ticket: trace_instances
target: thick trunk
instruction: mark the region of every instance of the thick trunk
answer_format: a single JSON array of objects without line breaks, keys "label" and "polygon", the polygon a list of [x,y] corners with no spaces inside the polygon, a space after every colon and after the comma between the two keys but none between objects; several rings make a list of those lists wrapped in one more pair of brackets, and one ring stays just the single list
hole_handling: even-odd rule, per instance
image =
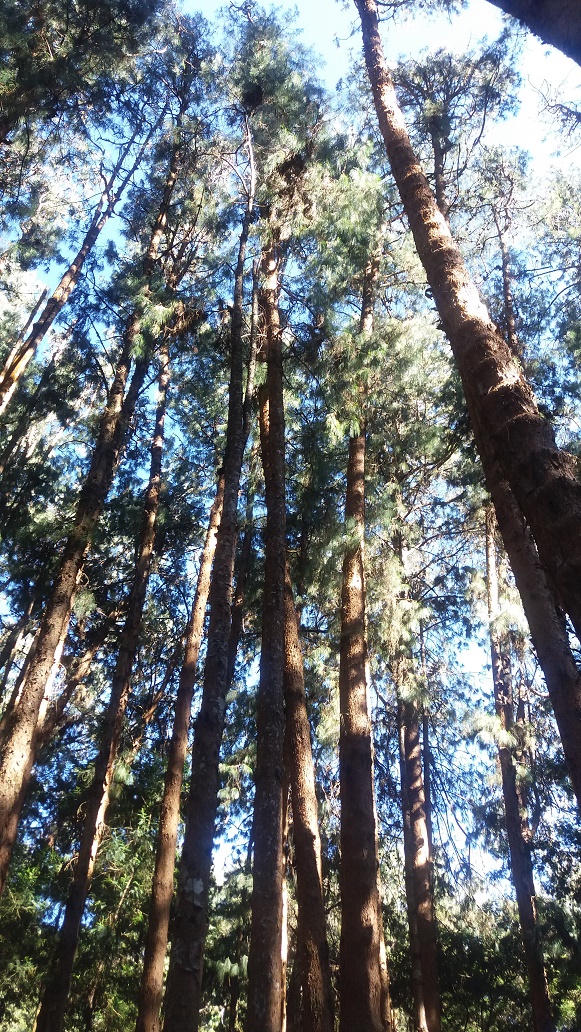
[{"label": "thick trunk", "polygon": [[185,837],[180,861],[169,970],[164,1002],[164,1032],[198,1032],[204,948],[207,929],[207,912],[215,822],[218,805],[219,775],[219,757],[225,722],[229,664],[228,659],[231,624],[232,583],[237,539],[237,515],[239,487],[245,444],[243,385],[243,288],[246,248],[251,223],[253,200],[253,185],[248,200],[240,238],[234,286],[234,301],[231,320],[231,368],[226,448],[224,460],[224,492],[223,513],[218,533],[210,593],[210,610],[202,701],[195,726],[190,787],[187,804]]},{"label": "thick trunk", "polygon": [[[69,535],[54,585],[42,619],[35,655],[29,667],[18,705],[5,737],[0,766],[0,894],[3,890],[16,834],[19,813],[24,799],[22,788],[34,764],[33,742],[39,712],[58,649],[66,638],[74,599],[85,557],[114,476],[126,432],[130,424],[149,364],[148,353],[137,359],[129,388],[125,394],[134,342],[140,330],[139,315],[134,311],[128,320],[124,335],[123,346],[101,424],[89,471],[80,493],[73,529]],[[180,153],[177,143],[173,150],[163,195],[144,258],[143,270],[147,281],[152,276],[178,172]]]},{"label": "thick trunk", "polygon": [[143,971],[136,1027],[136,1032],[158,1032],[171,903],[173,897],[175,860],[184,765],[187,748],[192,700],[210,585],[211,573],[224,498],[224,475],[219,478],[215,499],[211,508],[207,533],[200,561],[196,590],[186,634],[185,654],[180,674],[161,808]]},{"label": "thick trunk", "polygon": [[286,753],[290,776],[299,922],[301,928],[303,1003],[303,1032],[333,1032],[334,1024],[333,1012],[334,1006],[326,930],[326,918],[321,869],[321,851],[314,769],[305,691],[303,660],[300,644],[290,574],[287,566],[285,581],[285,650],[284,693],[286,717]]},{"label": "thick trunk", "polygon": [[506,13],[520,20],[536,35],[544,42],[556,47],[577,63],[581,65],[581,12],[577,0],[491,0],[489,1]]},{"label": "thick trunk", "polygon": [[441,1026],[439,990],[437,968],[437,941],[433,894],[432,859],[430,853],[428,827],[426,816],[418,711],[415,702],[407,700],[398,702],[400,730],[400,754],[406,890],[412,961],[412,979],[416,1030],[423,1032],[439,1032]]},{"label": "thick trunk", "polygon": [[0,415],[4,412],[15,390],[19,380],[44,337],[68,300],[77,284],[86,260],[140,162],[143,154],[145,143],[141,148],[128,173],[124,175],[117,189],[113,189],[115,181],[120,175],[124,161],[134,142],[135,135],[123,150],[109,179],[81,246],[73,260],[24,341],[17,343],[8,357],[0,376]]},{"label": "thick trunk", "polygon": [[[498,748],[500,764],[512,879],[516,895],[529,981],[529,993],[532,1010],[534,1032],[556,1032],[552,1015],[542,949],[539,937],[532,861],[527,832],[527,818],[520,808],[515,759],[508,743],[504,741]],[[512,732],[514,725],[511,666],[506,642],[498,628],[499,596],[495,549],[495,519],[490,507],[486,515],[486,548],[488,603],[492,668],[496,714],[500,723],[504,740]]]},{"label": "thick trunk", "polygon": [[278,300],[278,257],[275,245],[263,255],[264,280],[261,295],[261,305],[266,330],[267,382],[260,392],[261,451],[264,470],[267,514],[265,537],[265,561],[260,672],[257,705],[257,748],[253,829],[254,855],[251,928],[248,968],[247,1032],[280,1032],[283,992],[281,965],[283,856],[282,846],[284,713],[283,684],[285,653],[284,601],[285,587],[286,522],[285,499],[285,433],[282,370],[282,347]]},{"label": "thick trunk", "polygon": [[78,855],[63,922],[36,1023],[36,1032],[61,1032],[65,1019],[74,963],[83,913],[97,854],[102,837],[127,703],[130,691],[131,676],[138,645],[153,551],[161,490],[161,471],[164,427],[169,379],[169,360],[165,349],[161,357],[158,400],[151,454],[149,482],[146,494],[134,577],[128,603],[104,726],[102,730],[93,780],[86,803],[85,818]]},{"label": "thick trunk", "polygon": [[[575,460],[557,449],[552,428],[540,414],[531,391],[507,345],[496,330],[474,286],[412,148],[383,53],[375,0],[355,0],[362,22],[365,55],[378,118],[388,157],[445,331],[448,335],[464,386],[466,400],[473,424],[479,423],[486,438],[490,440],[512,490],[530,525],[542,562],[555,585],[577,631],[581,635],[581,486],[576,478]],[[482,454],[483,465],[487,473],[487,458]]]}]

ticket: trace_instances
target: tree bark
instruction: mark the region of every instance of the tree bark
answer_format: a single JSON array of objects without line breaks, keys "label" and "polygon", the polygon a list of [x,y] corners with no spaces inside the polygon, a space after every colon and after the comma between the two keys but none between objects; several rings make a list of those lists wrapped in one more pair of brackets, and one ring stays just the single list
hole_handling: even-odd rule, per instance
[{"label": "tree bark", "polygon": [[[351,538],[345,552],[343,567],[339,685],[340,695],[340,736],[341,862],[340,866],[341,922],[339,989],[341,1031],[377,1032],[390,1028],[390,1005],[379,887],[379,867],[373,772],[373,751],[368,699],[364,559],[365,506],[365,426],[363,420],[360,433],[349,440],[345,522]],[[373,290],[378,264],[375,259],[365,271],[360,326],[360,334],[367,337],[373,328]]]},{"label": "tree bark", "polygon": [[507,642],[498,625],[499,611],[499,593],[496,561],[495,522],[491,507],[486,511],[486,552],[488,607],[490,626],[490,642],[496,716],[499,720],[503,737],[498,747],[512,879],[517,899],[519,917],[527,967],[534,1032],[556,1032],[552,1016],[545,968],[537,921],[536,896],[526,814],[520,807],[515,760],[508,739],[514,728],[514,718],[511,668]]},{"label": "tree bark", "polygon": [[[67,540],[55,582],[41,622],[38,643],[24,683],[19,703],[6,734],[0,764],[0,894],[3,890],[16,834],[19,814],[24,800],[22,789],[34,764],[33,742],[38,716],[57,652],[66,638],[74,599],[85,557],[115,473],[123,444],[150,361],[148,353],[137,359],[129,388],[124,394],[130,368],[134,342],[140,330],[139,314],[135,310],[128,319],[115,375],[101,423],[89,470],[79,496],[74,524]],[[180,157],[179,145],[175,143],[163,195],[144,259],[144,274],[148,282],[153,274],[174,186],[177,180]]]},{"label": "tree bark", "polygon": [[[402,698],[398,701],[398,715],[400,727],[400,754],[406,891],[412,962],[412,981],[416,1030],[423,1032],[439,1032],[441,1025],[441,1011],[437,967],[437,941],[433,894],[432,859],[430,851],[424,792],[418,709],[414,700]],[[397,685],[400,698],[406,688],[405,684]]]},{"label": "tree bark", "polygon": [[117,189],[113,191],[113,186],[121,171],[124,162],[135,140],[135,134],[121,152],[111,175],[106,185],[81,246],[25,340],[16,344],[6,361],[0,376],[0,415],[4,412],[16,388],[21,377],[44,337],[68,300],[77,284],[86,260],[141,161],[146,146],[155,130],[151,129],[130,169],[123,177]]},{"label": "tree bark", "polygon": [[558,728],[569,773],[579,809],[581,810],[581,675],[572,653],[564,618],[541,564],[533,538],[515,498],[492,451],[491,445],[480,432],[479,425],[474,423],[474,433],[480,451],[487,454],[486,481],[494,506],[499,530],[506,550],[529,627],[532,642],[542,669]]},{"label": "tree bark", "polygon": [[285,647],[284,692],[286,720],[286,754],[289,770],[292,804],[293,834],[297,880],[297,898],[301,931],[303,1003],[303,1032],[334,1032],[334,1004],[326,929],[326,916],[322,882],[321,853],[314,768],[305,690],[303,660],[298,631],[291,579],[287,564],[285,576]]},{"label": "tree bark", "polygon": [[531,32],[539,37],[544,43],[548,43],[561,51],[577,63],[581,65],[581,13],[577,0],[489,0],[498,8],[527,25]]},{"label": "tree bark", "polygon": [[[218,533],[210,593],[210,610],[202,701],[196,722],[192,755],[192,772],[186,812],[186,829],[180,862],[169,971],[164,1001],[164,1032],[198,1032],[201,988],[214,831],[218,802],[219,776],[219,756],[225,721],[228,684],[228,654],[231,625],[232,584],[237,538],[237,508],[242,462],[246,443],[243,392],[243,300],[244,266],[254,200],[254,178],[253,173],[240,238],[234,286],[234,301],[231,318],[231,367],[227,435],[224,462],[224,494],[223,513]],[[247,122],[247,145],[252,156],[251,138]]]},{"label": "tree bark", "polygon": [[250,945],[248,967],[247,1032],[280,1032],[283,992],[281,964],[283,855],[282,842],[284,759],[284,716],[283,683],[285,655],[285,622],[284,617],[286,525],[285,489],[285,432],[282,369],[282,346],[278,299],[279,257],[274,243],[264,254],[262,265],[264,278],[260,300],[266,332],[267,382],[260,392],[261,451],[264,470],[267,516],[265,536],[265,561],[260,672],[257,705],[257,748],[253,829],[254,857]]},{"label": "tree bark", "polygon": [[341,913],[340,964],[339,987],[341,1032],[383,1032],[381,998],[379,904],[372,747],[366,670],[367,662],[363,554],[365,459],[365,432],[349,440],[345,518],[347,525],[353,524],[352,540],[346,551],[343,566],[339,687],[340,691],[340,737],[341,863],[340,867]]},{"label": "tree bark", "polygon": [[174,873],[184,764],[186,755],[193,693],[209,592],[211,573],[224,498],[224,474],[219,479],[215,498],[211,508],[207,533],[200,561],[196,590],[186,633],[185,655],[181,669],[166,771],[157,842],[156,856],[145,948],[143,973],[137,1015],[136,1032],[158,1032],[171,903],[174,889]]},{"label": "tree bark", "polygon": [[[433,295],[459,369],[472,422],[481,424],[482,433],[490,440],[512,490],[527,519],[543,562],[577,631],[581,635],[581,486],[576,478],[575,459],[557,449],[552,428],[540,414],[531,391],[502,337],[498,334],[474,286],[412,148],[383,53],[379,31],[376,0],[355,0],[362,22],[364,50],[379,123],[391,167]],[[481,455],[486,473],[487,458]]]},{"label": "tree bark", "polygon": [[103,833],[126,708],[131,686],[131,677],[141,631],[144,606],[152,559],[161,490],[163,439],[169,379],[169,360],[165,346],[161,356],[158,399],[151,453],[150,475],[145,500],[135,571],[113,679],[111,693],[100,741],[93,780],[86,803],[85,818],[77,860],[57,946],[51,965],[41,1006],[36,1021],[36,1032],[62,1032],[67,1009],[73,969],[82,918],[97,855]]}]

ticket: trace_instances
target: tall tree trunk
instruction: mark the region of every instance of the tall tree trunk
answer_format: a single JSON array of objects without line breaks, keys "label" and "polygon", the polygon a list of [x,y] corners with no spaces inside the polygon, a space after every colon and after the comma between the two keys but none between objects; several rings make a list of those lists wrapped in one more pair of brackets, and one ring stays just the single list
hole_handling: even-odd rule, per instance
[{"label": "tall tree trunk", "polygon": [[81,923],[96,858],[104,830],[114,772],[131,684],[131,677],[141,631],[144,605],[151,566],[160,498],[164,426],[169,378],[169,361],[165,346],[161,355],[158,399],[151,453],[150,475],[145,500],[135,571],[113,679],[111,693],[95,765],[93,781],[88,795],[79,851],[58,942],[51,965],[40,1010],[37,1016],[36,1032],[61,1032],[64,1023]]},{"label": "tall tree trunk", "polygon": [[301,932],[303,1003],[303,1032],[334,1032],[334,1004],[326,929],[326,916],[322,882],[321,853],[314,768],[304,682],[304,669],[290,575],[287,564],[285,576],[285,648],[284,693],[286,717],[286,754],[289,770],[292,804],[293,833],[297,879],[297,897]]},{"label": "tall tree trunk", "polygon": [[[139,315],[135,310],[128,320],[124,334],[123,345],[92,457],[90,468],[80,493],[73,528],[69,535],[50,597],[44,612],[34,657],[29,667],[18,706],[15,710],[4,742],[0,764],[0,894],[3,890],[16,834],[20,810],[24,800],[23,788],[34,763],[33,742],[39,712],[58,649],[66,638],[74,599],[85,557],[114,476],[121,450],[149,364],[148,353],[137,359],[129,388],[124,394],[131,364],[133,346],[140,329]],[[177,143],[173,150],[163,195],[144,259],[144,275],[148,281],[152,276],[178,172],[180,151]]]},{"label": "tall tree trunk", "polygon": [[491,443],[480,432],[479,425],[474,423],[474,432],[480,452],[487,454],[486,479],[494,506],[498,525],[528,622],[532,642],[542,669],[557,723],[565,757],[579,809],[581,810],[581,675],[571,650],[564,617],[557,604],[554,593],[543,570],[533,538],[515,498],[492,451]]},{"label": "tall tree trunk", "polygon": [[171,903],[173,895],[176,847],[180,815],[180,803],[194,685],[210,586],[210,580],[224,498],[224,474],[219,479],[215,498],[211,508],[207,533],[200,561],[196,590],[186,633],[186,645],[175,704],[174,718],[168,756],[160,818],[141,986],[136,1027],[136,1032],[158,1032]]},{"label": "tall tree trunk", "polygon": [[81,246],[73,260],[24,341],[16,344],[7,359],[0,375],[0,415],[4,412],[17,386],[20,379],[42,340],[67,302],[79,280],[85,262],[134,173],[140,164],[143,153],[157,125],[150,131],[129,171],[123,176],[116,190],[112,189],[121,172],[123,164],[135,140],[136,133],[122,151],[105,187]]},{"label": "tall tree trunk", "polygon": [[496,715],[499,720],[504,738],[498,749],[501,774],[512,879],[516,895],[529,981],[529,993],[532,1010],[534,1032],[556,1032],[552,1016],[542,949],[538,931],[534,879],[526,813],[521,811],[517,781],[516,763],[510,746],[505,740],[514,728],[513,694],[510,658],[506,641],[498,626],[499,608],[499,594],[496,561],[495,531],[496,527],[493,512],[489,506],[486,513],[486,549],[488,608],[490,627],[490,641]]},{"label": "tall tree trunk", "polygon": [[[224,465],[224,495],[223,512],[218,534],[210,592],[210,610],[202,700],[195,726],[191,779],[186,812],[186,827],[178,875],[178,883],[169,970],[164,1002],[164,1032],[198,1032],[204,947],[207,930],[207,912],[215,823],[218,804],[219,774],[219,756],[225,721],[228,684],[228,658],[231,618],[232,583],[237,539],[237,513],[240,478],[245,445],[245,403],[243,399],[243,295],[245,258],[254,202],[254,177],[253,171],[240,238],[234,286],[234,301],[231,318],[231,366],[228,419]],[[247,122],[246,139],[253,167],[251,136]]]},{"label": "tall tree trunk", "polygon": [[[364,49],[376,110],[388,157],[443,325],[449,339],[464,386],[465,396],[473,425],[480,422],[482,434],[490,440],[512,490],[529,523],[542,562],[553,581],[577,631],[581,636],[581,486],[576,478],[575,459],[557,449],[552,428],[540,414],[531,391],[507,345],[496,330],[468,274],[462,258],[412,148],[383,53],[379,31],[376,0],[355,0],[362,22]],[[486,473],[488,458],[481,454]]]},{"label": "tall tree trunk", "polygon": [[519,341],[516,329],[516,317],[512,287],[512,280],[510,268],[510,256],[505,236],[505,231],[501,225],[497,213],[493,209],[493,215],[501,257],[501,267],[503,291],[504,325],[506,340],[513,355],[521,361],[523,357],[523,351]]},{"label": "tall tree trunk", "polygon": [[[406,691],[405,679],[395,675],[398,683],[398,716],[400,728],[400,757],[406,890],[412,961],[412,982],[414,1002],[415,1027],[420,1032],[439,1032],[441,1025],[441,1013],[437,968],[437,942],[433,895],[432,861],[429,844],[428,826],[426,817],[418,710],[415,701],[402,697]],[[395,669],[405,670],[405,660],[395,664]]]},{"label": "tall tree trunk", "polygon": [[110,487],[125,433],[135,406],[138,392],[142,385],[147,367],[145,360],[138,361],[127,396],[123,398],[134,334],[128,334],[102,422],[90,469],[80,494],[74,527],[69,536],[50,598],[45,609],[33,657],[28,667],[18,704],[13,711],[5,733],[0,770],[0,891],[3,891],[16,833],[19,814],[24,801],[23,786],[28,780],[34,761],[34,736],[40,710],[55,663],[58,650],[62,648],[67,632],[74,599],[85,556],[106,496]]},{"label": "tall tree trunk", "polygon": [[[386,965],[382,952],[383,933],[378,873],[379,869],[373,775],[373,752],[368,699],[364,559],[365,503],[365,426],[362,419],[360,433],[349,440],[345,521],[351,532],[351,539],[346,549],[343,565],[339,686],[340,694],[340,733],[341,863],[340,867],[341,923],[339,990],[341,1032],[379,1032],[389,1027],[390,1013]],[[365,273],[360,328],[362,336],[368,336],[373,326],[373,290],[378,262],[372,262]]]},{"label": "tall tree trunk", "polygon": [[367,661],[363,556],[365,464],[365,432],[349,441],[345,519],[354,525],[353,539],[346,550],[343,567],[339,688],[340,692],[340,743],[341,855],[340,876],[341,898],[341,927],[339,987],[341,1032],[381,1032],[383,1025],[381,1002],[380,943],[377,854],[373,775],[373,760],[366,671]]},{"label": "tall tree trunk", "polygon": [[554,46],[577,63],[581,65],[581,13],[577,0],[491,0],[489,1],[506,13],[521,21],[544,42]]},{"label": "tall tree trunk", "polygon": [[266,333],[267,383],[260,391],[261,452],[265,476],[265,494],[267,511],[260,675],[257,703],[257,748],[253,829],[254,853],[251,928],[248,968],[247,1032],[280,1032],[281,1004],[283,991],[281,965],[283,853],[282,846],[284,743],[284,716],[283,683],[285,655],[285,621],[284,617],[286,508],[285,503],[285,433],[282,370],[282,341],[278,306],[279,268],[277,244],[264,253],[262,266],[264,278],[261,294],[261,305]]}]

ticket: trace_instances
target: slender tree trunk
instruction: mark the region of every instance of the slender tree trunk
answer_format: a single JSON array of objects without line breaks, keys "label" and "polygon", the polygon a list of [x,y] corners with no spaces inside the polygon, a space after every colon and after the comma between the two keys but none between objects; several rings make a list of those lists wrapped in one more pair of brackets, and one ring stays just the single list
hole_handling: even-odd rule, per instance
[{"label": "slender tree trunk", "polygon": [[[404,829],[404,848],[406,879],[406,890],[412,961],[412,981],[414,1001],[415,1025],[418,1032],[439,1032],[441,1026],[439,990],[437,968],[437,942],[433,895],[432,859],[430,853],[428,827],[426,817],[418,710],[415,701],[404,699],[398,703],[400,730],[400,759],[402,786],[402,805]],[[397,686],[399,692],[405,691],[405,684]]]},{"label": "slender tree trunk", "polygon": [[516,319],[510,268],[510,256],[504,233],[497,215],[493,210],[493,214],[501,256],[501,267],[503,290],[504,318],[506,340],[513,355],[521,361],[523,356],[516,329]]},{"label": "slender tree trunk", "polygon": [[[510,747],[504,739],[498,750],[501,774],[512,879],[515,890],[527,966],[534,1032],[556,1032],[552,1016],[545,969],[537,922],[536,897],[526,815],[519,805],[516,764]],[[498,626],[499,608],[499,596],[495,548],[495,522],[492,509],[488,508],[486,515],[486,547],[488,606],[490,625],[490,641],[496,715],[499,719],[504,738],[512,732],[514,723],[511,667],[507,644]]]},{"label": "slender tree trunk", "polygon": [[[389,1027],[390,1006],[384,944],[379,889],[379,868],[373,776],[373,752],[368,698],[364,560],[365,502],[365,427],[362,421],[360,433],[349,440],[345,521],[352,533],[343,561],[339,687],[341,720],[339,749],[341,814],[341,927],[339,987],[341,1032],[379,1032]],[[378,265],[375,261],[365,272],[360,331],[365,337],[371,332],[373,324],[373,287]]]},{"label": "slender tree trunk", "polygon": [[581,65],[581,13],[577,0],[489,0],[498,8],[527,25],[531,32],[539,37],[544,42],[554,46],[577,63]]},{"label": "slender tree trunk", "polygon": [[[129,317],[125,331],[122,350],[102,420],[89,471],[80,493],[74,525],[67,541],[53,588],[42,619],[37,647],[26,677],[18,706],[6,734],[0,764],[0,894],[4,887],[15,838],[20,810],[24,800],[22,787],[28,778],[34,762],[33,742],[39,712],[58,649],[63,644],[67,634],[73,603],[85,557],[114,476],[121,450],[149,364],[148,353],[137,359],[129,388],[125,394],[134,342],[140,330],[139,316],[136,311]],[[144,260],[144,273],[148,281],[152,276],[179,168],[180,152],[177,143],[173,150],[163,195]]]},{"label": "slender tree trunk", "polygon": [[[467,271],[412,148],[383,53],[378,24],[376,0],[355,0],[362,22],[364,50],[378,118],[390,164],[404,204],[417,249],[460,372],[473,425],[480,422],[481,434],[490,440],[512,490],[529,523],[542,562],[553,581],[577,631],[581,635],[581,486],[576,477],[575,459],[557,449],[552,428],[540,414],[531,391],[507,345],[496,330]],[[480,453],[487,476],[488,458]]]},{"label": "slender tree trunk", "polygon": [[51,965],[40,1010],[36,1022],[36,1032],[61,1032],[64,1023],[81,923],[97,854],[103,834],[127,702],[130,693],[131,677],[141,631],[144,605],[151,566],[160,496],[164,425],[169,381],[169,362],[166,348],[162,351],[158,400],[151,454],[150,477],[145,499],[136,566],[112,684],[112,689],[95,765],[95,773],[86,804],[85,818],[77,860],[57,946]]},{"label": "slender tree trunk", "polygon": [[50,598],[45,609],[33,658],[28,667],[19,700],[6,729],[0,769],[0,892],[4,887],[16,832],[20,810],[23,803],[22,787],[29,777],[34,761],[34,736],[40,710],[56,660],[57,653],[64,643],[80,574],[93,532],[111,483],[126,429],[134,409],[138,391],[142,385],[146,369],[145,361],[138,361],[127,397],[123,401],[123,393],[130,362],[130,344],[127,340],[111,391],[88,475],[80,494],[75,524],[67,542]]},{"label": "slender tree trunk", "polygon": [[379,905],[371,730],[366,672],[365,607],[363,556],[365,459],[365,432],[349,440],[345,521],[354,524],[353,540],[345,553],[343,568],[339,688],[341,717],[339,746],[341,815],[341,926],[339,987],[341,1032],[380,1032],[383,1028],[381,997]]},{"label": "slender tree trunk", "polygon": [[14,662],[17,653],[21,646],[23,641],[26,636],[35,601],[34,593],[26,609],[14,625],[8,632],[0,653],[0,667],[3,671],[0,683],[0,703],[5,695],[8,678]]},{"label": "slender tree trunk", "polygon": [[287,758],[292,796],[293,833],[297,879],[297,896],[301,931],[303,1002],[303,1032],[334,1032],[334,1006],[326,928],[326,916],[322,882],[321,853],[314,768],[304,682],[304,669],[290,575],[287,564],[285,579],[285,648],[284,693],[286,717]]},{"label": "slender tree trunk", "polygon": [[264,279],[261,295],[261,305],[266,333],[267,382],[260,392],[261,451],[265,477],[265,494],[267,511],[260,675],[257,704],[257,748],[253,831],[254,859],[251,925],[248,972],[247,1032],[280,1032],[281,1002],[283,992],[281,964],[283,853],[282,847],[284,714],[283,681],[285,654],[285,622],[284,617],[286,526],[285,490],[285,431],[282,374],[282,347],[278,300],[279,260],[275,243],[264,255],[262,264]]},{"label": "slender tree trunk", "polygon": [[86,260],[113,211],[128,183],[134,174],[141,161],[145,147],[154,130],[152,129],[140,150],[128,173],[124,175],[117,189],[113,190],[114,183],[121,172],[123,164],[135,140],[135,134],[121,152],[103,193],[80,248],[25,340],[16,344],[9,356],[0,375],[0,415],[4,412],[15,390],[19,380],[36,351],[40,343],[68,300],[77,284]]},{"label": "slender tree trunk", "polygon": [[[210,592],[210,611],[202,701],[196,722],[192,755],[192,772],[187,805],[185,837],[179,867],[175,922],[173,927],[169,970],[164,1003],[164,1032],[198,1032],[204,947],[207,930],[207,912],[215,823],[218,804],[219,774],[219,756],[225,721],[228,684],[228,656],[231,621],[232,584],[237,538],[237,510],[241,470],[245,446],[245,404],[243,400],[243,291],[245,256],[252,215],[254,192],[253,174],[240,239],[234,286],[234,301],[231,319],[231,368],[227,436],[224,463],[224,498],[222,519],[219,527]],[[252,160],[251,138],[247,123],[247,143]]]},{"label": "slender tree trunk", "polygon": [[414,1032],[428,1032],[424,1001],[419,940],[413,876],[413,838],[411,822],[411,808],[407,782],[407,774],[405,760],[404,720],[402,704],[398,698],[398,726],[401,790],[401,802],[403,819],[404,873],[410,949],[411,978],[414,1020]]},{"label": "slender tree trunk", "polygon": [[287,1032],[303,1032],[302,1013],[302,988],[304,980],[303,967],[304,954],[300,924],[300,913],[299,915],[296,933],[296,941],[293,961],[287,989]]},{"label": "slender tree trunk", "polygon": [[140,995],[138,1005],[136,1032],[158,1032],[171,903],[173,897],[175,858],[180,815],[180,803],[194,685],[210,586],[211,573],[224,498],[224,474],[219,479],[215,498],[211,508],[207,533],[200,561],[196,590],[186,633],[186,647],[175,704],[174,718],[168,756],[160,818]]},{"label": "slender tree trunk", "polygon": [[487,452],[487,484],[494,506],[498,525],[528,622],[532,642],[542,669],[557,723],[565,757],[579,809],[581,810],[581,675],[571,650],[564,617],[557,604],[554,593],[542,567],[533,538],[515,498],[492,452],[491,447],[475,423],[474,431],[480,451]]},{"label": "slender tree trunk", "polygon": [[114,623],[114,618],[108,618],[98,625],[88,637],[85,650],[72,664],[68,672],[64,688],[53,702],[47,705],[45,711],[41,710],[35,734],[34,753],[36,757],[42,748],[49,742],[63,721],[66,710],[80,685],[86,680],[89,675],[93,661],[96,655],[104,645]]}]

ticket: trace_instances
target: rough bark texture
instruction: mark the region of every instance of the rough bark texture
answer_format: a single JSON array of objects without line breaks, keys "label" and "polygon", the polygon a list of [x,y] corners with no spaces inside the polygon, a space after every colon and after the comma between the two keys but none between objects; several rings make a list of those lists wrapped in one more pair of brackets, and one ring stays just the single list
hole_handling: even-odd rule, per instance
[{"label": "rough bark texture", "polygon": [[[140,328],[138,312],[134,311],[127,321],[121,352],[88,473],[80,493],[73,528],[67,540],[57,575],[42,620],[35,653],[28,670],[19,701],[4,740],[0,765],[0,894],[4,887],[15,838],[20,810],[24,801],[23,786],[30,774],[34,761],[33,743],[38,716],[58,650],[63,644],[67,634],[73,603],[85,557],[112,481],[123,444],[149,364],[149,355],[142,356],[136,362],[129,389],[124,393],[131,365],[133,345]],[[179,168],[180,152],[177,143],[173,150],[163,195],[150,238],[143,265],[146,281],[152,276]]]},{"label": "rough bark texture", "polygon": [[192,755],[192,773],[186,813],[186,828],[179,868],[175,920],[171,935],[172,944],[164,1007],[164,1032],[198,1032],[204,947],[207,930],[207,913],[215,822],[218,804],[219,776],[219,756],[225,720],[228,685],[228,651],[231,626],[232,583],[237,539],[237,507],[242,463],[245,445],[243,387],[243,287],[245,255],[252,214],[253,194],[251,190],[241,232],[234,287],[234,301],[231,319],[231,368],[226,448],[223,467],[224,477],[223,513],[218,533],[210,593],[210,610],[202,701],[196,722]]},{"label": "rough bark texture", "polygon": [[283,677],[285,649],[284,607],[286,510],[285,505],[285,439],[280,322],[278,308],[278,257],[274,246],[263,255],[263,280],[260,302],[266,330],[267,383],[260,393],[261,452],[264,469],[267,516],[265,535],[265,563],[260,671],[257,707],[257,749],[253,830],[254,854],[251,929],[248,970],[247,1032],[280,1032],[283,992],[281,964],[283,856],[282,846],[284,741]]},{"label": "rough bark texture", "polygon": [[[576,460],[556,447],[552,428],[540,414],[531,391],[504,340],[496,330],[474,286],[412,148],[383,53],[375,0],[355,0],[362,24],[365,56],[380,127],[392,170],[433,295],[459,369],[472,422],[480,422],[483,434],[490,440],[512,490],[529,523],[542,562],[553,581],[577,631],[581,634],[581,486],[576,477]],[[487,460],[482,456],[485,472]]]},{"label": "rough bark texture", "polygon": [[506,740],[514,728],[514,717],[511,667],[506,645],[498,626],[499,596],[495,548],[495,519],[490,507],[486,515],[486,548],[488,603],[492,668],[496,714],[499,720],[503,737],[498,750],[500,764],[512,879],[516,896],[527,967],[534,1032],[556,1032],[552,1016],[543,956],[537,923],[536,897],[526,815],[519,804],[516,764],[510,745]]},{"label": "rough bark texture", "polygon": [[577,63],[581,65],[581,11],[577,0],[490,0],[495,6],[524,23],[528,28],[544,42],[550,44],[560,50]]},{"label": "rough bark texture", "polygon": [[406,891],[412,960],[412,980],[416,1029],[428,1032],[439,1032],[441,1026],[439,990],[437,968],[437,942],[433,895],[432,860],[430,852],[428,826],[426,815],[418,710],[414,701],[399,701],[398,710],[400,729],[400,754]]},{"label": "rough bark texture", "polygon": [[219,478],[215,499],[211,508],[207,533],[200,561],[196,590],[186,633],[185,653],[180,675],[162,799],[148,926],[145,948],[143,974],[138,1009],[136,1032],[157,1032],[163,991],[163,980],[171,904],[174,887],[174,872],[184,764],[187,748],[192,700],[210,585],[210,580],[224,498],[224,475]]},{"label": "rough bark texture", "polygon": [[[345,520],[352,537],[346,550],[343,566],[339,687],[340,691],[340,739],[341,857],[340,877],[342,918],[341,923],[339,991],[341,1032],[355,1028],[364,1032],[391,1028],[391,1011],[379,888],[379,867],[373,775],[373,752],[368,701],[364,563],[365,491],[365,428],[363,424],[360,434],[351,438],[349,444]],[[374,259],[365,271],[360,326],[360,333],[366,337],[373,329],[373,287],[379,264]]]},{"label": "rough bark texture", "polygon": [[287,566],[285,578],[285,650],[284,693],[286,717],[286,753],[289,769],[292,804],[293,834],[297,880],[297,897],[301,930],[303,1003],[303,1032],[334,1032],[334,1006],[326,928],[326,918],[321,866],[321,852],[314,768],[304,682],[304,669],[290,574]]},{"label": "rough bark texture", "polygon": [[152,446],[149,482],[146,494],[135,570],[112,683],[111,694],[101,735],[93,780],[86,803],[85,816],[79,851],[58,942],[49,973],[41,1006],[36,1021],[36,1032],[61,1032],[65,1019],[74,963],[82,918],[97,854],[103,833],[130,686],[130,681],[141,630],[144,605],[152,559],[161,488],[161,469],[169,371],[168,355],[165,350],[162,355],[157,408]]},{"label": "rough bark texture", "polygon": [[353,528],[353,539],[346,550],[343,567],[339,688],[340,692],[340,738],[341,864],[340,868],[341,912],[340,967],[339,987],[341,1032],[378,1032],[383,1029],[381,998],[379,905],[371,730],[369,711],[366,670],[367,661],[363,556],[365,461],[365,433],[350,439],[347,475],[345,522]]}]

